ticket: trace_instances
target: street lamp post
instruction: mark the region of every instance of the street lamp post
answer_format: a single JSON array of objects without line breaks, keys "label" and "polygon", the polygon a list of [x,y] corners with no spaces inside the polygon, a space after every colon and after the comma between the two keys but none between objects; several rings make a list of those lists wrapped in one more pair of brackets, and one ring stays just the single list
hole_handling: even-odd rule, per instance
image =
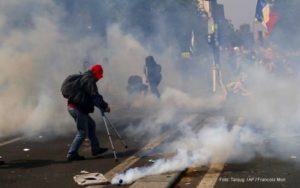
[{"label": "street lamp post", "polygon": [[216,18],[217,14],[216,15],[217,5],[217,0],[198,0],[198,5],[201,10],[206,12],[208,17],[208,33],[207,38],[208,42],[211,47],[213,56],[212,71],[212,90],[214,94],[217,90],[217,80],[220,75],[219,71],[220,65],[220,56],[219,41],[218,26],[218,22]]}]

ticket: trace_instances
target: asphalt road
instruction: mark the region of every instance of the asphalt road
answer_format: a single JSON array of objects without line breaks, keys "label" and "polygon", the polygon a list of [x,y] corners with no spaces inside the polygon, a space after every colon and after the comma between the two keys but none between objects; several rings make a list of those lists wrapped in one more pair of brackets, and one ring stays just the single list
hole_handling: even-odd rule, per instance
[{"label": "asphalt road", "polygon": [[296,163],[292,159],[289,161],[284,161],[272,158],[257,158],[247,163],[237,164],[227,164],[224,169],[217,181],[215,188],[240,188],[238,187],[249,188],[255,187],[260,188],[298,188],[300,184],[300,165]]},{"label": "asphalt road", "polygon": [[[300,172],[300,167],[299,163],[296,163],[293,157],[289,160],[281,160],[273,158],[267,158],[257,157],[249,162],[234,164],[222,164],[224,166],[220,172],[212,170],[213,171],[209,172],[210,167],[204,166],[189,169],[182,175],[178,183],[173,187],[178,188],[213,188],[254,188],[298,188],[300,184],[300,180],[299,176]],[[212,179],[216,179],[213,183]]]},{"label": "asphalt road", "polygon": [[[88,159],[81,161],[67,162],[66,155],[69,145],[73,138],[74,134],[71,134],[63,136],[50,138],[42,135],[39,135],[30,139],[24,139],[0,147],[0,155],[5,162],[5,165],[0,165],[0,188],[10,188],[41,187],[45,188],[62,187],[80,187],[73,181],[73,176],[80,174],[80,171],[84,170],[90,172],[99,172],[103,174],[118,164],[114,160],[112,150],[98,157],[93,157],[90,152],[89,141],[84,142],[79,153],[83,155]],[[131,140],[128,141],[129,148],[126,150],[121,143],[117,141],[115,137],[113,137],[116,149],[118,151],[117,155],[120,163],[126,158],[134,153],[139,149],[138,145]],[[110,147],[110,144],[106,132],[98,132],[98,136],[100,140],[101,146]],[[23,151],[27,149],[30,151]]]},{"label": "asphalt road", "polygon": [[[130,147],[126,150],[121,143],[117,141],[116,137],[113,137],[119,159],[119,163],[115,163],[112,150],[98,157],[91,156],[88,140],[81,147],[80,154],[84,155],[87,159],[82,161],[67,162],[66,155],[69,145],[72,141],[75,133],[67,135],[52,137],[44,135],[38,135],[29,139],[25,138],[8,144],[7,141],[16,139],[13,137],[0,139],[0,155],[6,163],[5,165],[0,165],[0,188],[12,188],[41,187],[45,188],[62,187],[74,188],[79,187],[72,178],[83,170],[90,172],[98,172],[105,174],[138,151],[144,146],[140,144],[140,140],[135,140],[131,138],[124,138]],[[283,161],[278,159],[257,157],[249,162],[234,164],[223,164],[220,172],[215,173],[210,166],[203,166],[189,169],[179,178],[174,188],[201,188],[200,184],[208,178],[215,178],[215,181],[205,188],[213,187],[218,188],[250,188],[254,187],[263,188],[280,188],[284,187],[291,188],[298,188],[300,184],[300,164],[295,162],[300,156],[293,156],[288,160]],[[155,156],[149,156],[138,159],[131,167],[150,165],[149,159],[155,159]],[[97,132],[101,145],[102,146],[111,148],[106,132]],[[109,185],[105,187],[119,187],[114,185]],[[132,185],[122,186],[129,187]]]}]

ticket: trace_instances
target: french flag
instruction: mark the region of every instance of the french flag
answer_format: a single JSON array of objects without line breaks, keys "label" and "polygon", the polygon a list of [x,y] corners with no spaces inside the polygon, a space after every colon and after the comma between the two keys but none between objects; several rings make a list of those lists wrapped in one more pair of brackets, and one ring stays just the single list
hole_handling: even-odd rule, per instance
[{"label": "french flag", "polygon": [[271,7],[270,6],[266,1],[267,0],[258,0],[257,2],[256,9],[255,18],[267,28],[267,33],[269,34],[271,33],[279,18],[278,15],[271,11]]}]

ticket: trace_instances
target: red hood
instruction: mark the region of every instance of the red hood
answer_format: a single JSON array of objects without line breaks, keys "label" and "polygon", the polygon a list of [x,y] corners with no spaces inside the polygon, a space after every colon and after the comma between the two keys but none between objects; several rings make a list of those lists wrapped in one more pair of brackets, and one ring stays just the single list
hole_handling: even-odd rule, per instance
[{"label": "red hood", "polygon": [[89,69],[93,74],[96,79],[99,80],[103,77],[103,69],[101,65],[100,64],[96,64],[94,65]]}]

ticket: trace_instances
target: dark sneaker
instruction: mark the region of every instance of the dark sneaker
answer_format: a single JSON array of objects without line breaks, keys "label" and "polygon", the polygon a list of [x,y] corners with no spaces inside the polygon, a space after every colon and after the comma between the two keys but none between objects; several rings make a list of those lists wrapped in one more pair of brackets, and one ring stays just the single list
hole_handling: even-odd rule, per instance
[{"label": "dark sneaker", "polygon": [[92,152],[93,157],[94,156],[99,155],[106,152],[107,150],[108,152],[108,148],[100,148],[97,150]]},{"label": "dark sneaker", "polygon": [[81,156],[77,154],[72,154],[74,155],[68,155],[67,158],[68,161],[82,160],[85,160],[85,157],[83,156]]}]

